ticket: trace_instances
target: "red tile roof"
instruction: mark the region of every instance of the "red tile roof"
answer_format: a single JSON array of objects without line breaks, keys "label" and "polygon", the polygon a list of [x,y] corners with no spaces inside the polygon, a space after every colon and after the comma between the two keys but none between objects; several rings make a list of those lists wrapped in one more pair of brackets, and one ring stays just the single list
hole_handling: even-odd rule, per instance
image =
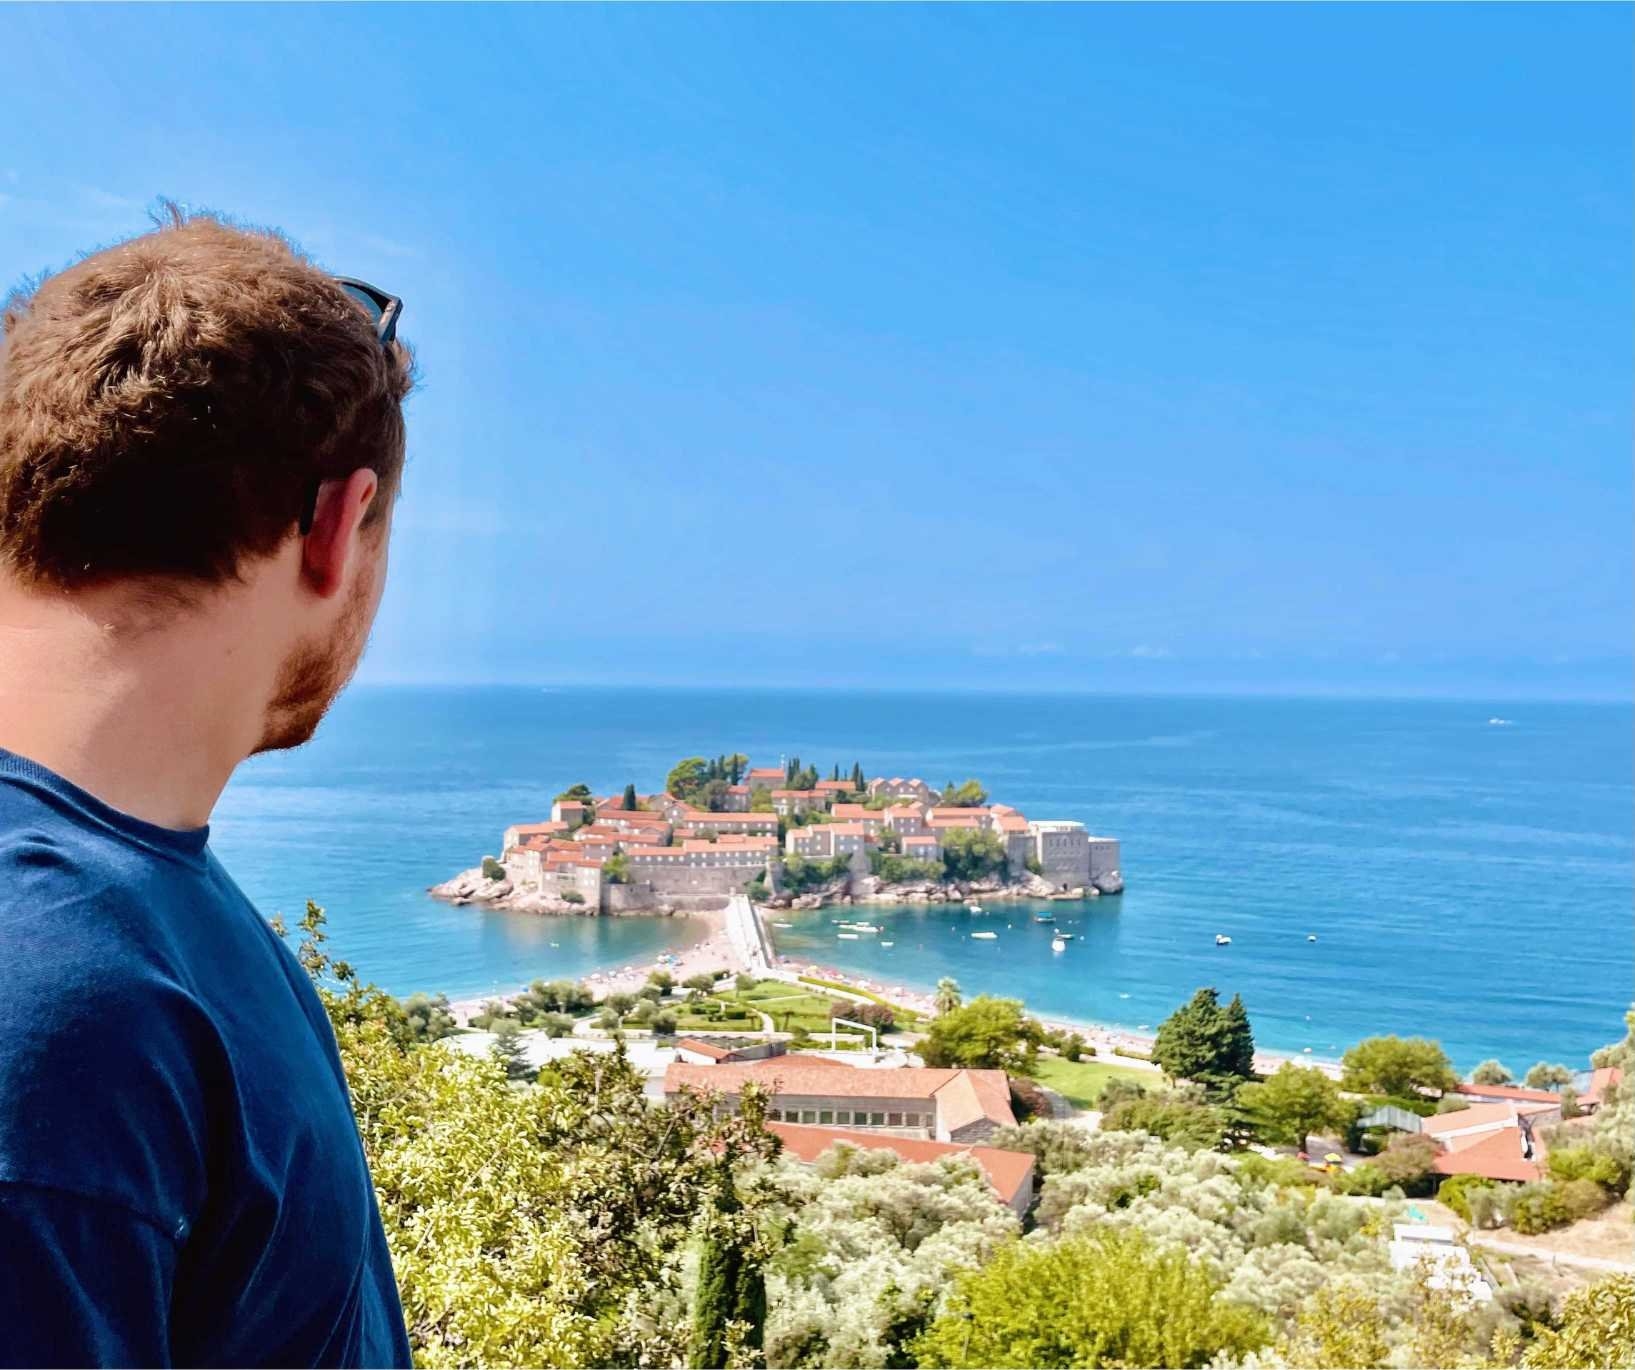
[{"label": "red tile roof", "polygon": [[880,811],[870,809],[865,805],[857,803],[838,803],[832,806],[831,812],[835,817],[845,819],[860,820],[868,818],[880,819]]},{"label": "red tile roof", "polygon": [[1473,1136],[1467,1144],[1441,1153],[1433,1160],[1433,1170],[1442,1175],[1473,1174],[1496,1180],[1530,1181],[1540,1179],[1542,1172],[1538,1164],[1525,1158],[1522,1151],[1523,1137],[1519,1127],[1500,1127],[1486,1133]]},{"label": "red tile roof", "polygon": [[1593,1069],[1590,1081],[1580,1102],[1590,1106],[1599,1106],[1608,1087],[1621,1083],[1623,1072],[1620,1067],[1601,1067]]},{"label": "red tile roof", "polygon": [[1559,1108],[1559,1099],[1553,1099],[1550,1103],[1505,1101],[1474,1104],[1465,1109],[1427,1117],[1421,1120],[1421,1132],[1438,1138],[1450,1132],[1464,1132],[1474,1128],[1512,1127],[1517,1118],[1530,1116]]},{"label": "red tile roof", "polygon": [[937,1068],[862,1068],[848,1066],[822,1058],[784,1056],[763,1061],[707,1067],[672,1062],[664,1076],[664,1092],[671,1093],[683,1086],[734,1092],[746,1082],[761,1083],[784,1094],[863,1098],[935,1099],[944,1125],[952,1129],[983,1118],[1011,1126],[1016,1122],[1009,1101],[1009,1085],[1004,1071]]},{"label": "red tile roof", "polygon": [[850,781],[836,780],[819,780],[816,784],[816,789],[824,791],[837,792],[849,792],[852,788]]},{"label": "red tile roof", "polygon": [[732,1054],[731,1049],[717,1044],[706,1042],[695,1038],[687,1037],[676,1040],[675,1050],[686,1050],[710,1057],[717,1062]]},{"label": "red tile roof", "polygon": [[747,773],[746,779],[750,781],[775,779],[781,781],[787,778],[786,770],[782,768],[765,767],[767,768],[751,768]]},{"label": "red tile roof", "polygon": [[947,1156],[967,1157],[978,1165],[1001,1202],[1010,1205],[1032,1182],[1036,1162],[1031,1154],[973,1145],[886,1136],[863,1130],[830,1128],[769,1121],[767,1128],[784,1142],[785,1152],[804,1164],[811,1164],[837,1144],[847,1144],[862,1149],[891,1151],[906,1163],[933,1163]]},{"label": "red tile roof", "polygon": [[1513,1086],[1461,1084],[1455,1086],[1451,1092],[1490,1101],[1508,1100],[1559,1104],[1560,1098],[1558,1094],[1548,1091]]},{"label": "red tile roof", "polygon": [[979,819],[989,815],[990,811],[987,807],[935,806],[930,811],[931,819],[944,818],[949,818],[968,815]]}]

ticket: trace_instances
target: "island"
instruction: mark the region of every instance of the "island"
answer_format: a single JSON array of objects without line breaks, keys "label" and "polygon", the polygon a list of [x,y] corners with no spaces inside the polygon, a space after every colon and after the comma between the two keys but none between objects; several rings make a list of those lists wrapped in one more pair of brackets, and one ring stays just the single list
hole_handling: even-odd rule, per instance
[{"label": "island", "polygon": [[1020,898],[1087,899],[1123,891],[1118,839],[1091,834],[1078,820],[1030,818],[1014,806],[992,801],[977,779],[936,789],[919,777],[867,777],[857,762],[845,776],[837,764],[827,780],[794,756],[777,766],[754,767],[741,752],[715,758],[687,757],[669,771],[663,791],[642,795],[632,782],[620,794],[597,797],[582,783],[559,793],[546,820],[512,824],[502,833],[499,852],[429,891],[439,899],[544,913],[612,915],[719,910],[736,894],[770,908],[811,908],[834,903],[883,903]]}]

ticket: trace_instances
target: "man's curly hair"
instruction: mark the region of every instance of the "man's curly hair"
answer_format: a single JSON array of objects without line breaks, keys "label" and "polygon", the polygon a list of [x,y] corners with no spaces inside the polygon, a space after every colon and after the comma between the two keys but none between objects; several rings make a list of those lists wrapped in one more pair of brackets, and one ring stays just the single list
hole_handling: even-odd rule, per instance
[{"label": "man's curly hair", "polygon": [[210,585],[237,577],[246,562],[270,555],[294,530],[314,483],[371,467],[382,484],[370,518],[378,518],[397,491],[406,448],[402,403],[413,384],[412,357],[403,345],[382,346],[364,309],[279,235],[167,207],[167,221],[155,230],[86,257],[5,301],[0,349],[0,566],[26,584],[72,590],[134,579]]}]

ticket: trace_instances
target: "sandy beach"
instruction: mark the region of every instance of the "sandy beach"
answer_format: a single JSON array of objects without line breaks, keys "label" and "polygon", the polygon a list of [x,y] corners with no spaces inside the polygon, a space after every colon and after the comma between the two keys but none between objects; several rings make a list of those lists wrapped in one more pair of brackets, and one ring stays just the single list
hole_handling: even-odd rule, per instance
[{"label": "sandy beach", "polygon": [[[703,939],[678,952],[664,952],[651,959],[600,969],[582,978],[599,1000],[615,992],[635,993],[655,970],[668,971],[678,983],[704,971],[721,971],[732,975],[748,968],[725,932],[725,909],[696,911],[673,915],[702,921],[706,929]],[[1101,1058],[1135,1069],[1157,1071],[1149,1061],[1116,1056],[1118,1047],[1145,1055],[1152,1049],[1154,1035],[1117,1026],[1050,1016],[1039,1019],[1047,1029],[1079,1033]],[[932,993],[890,981],[874,980],[819,963],[779,955],[779,968],[792,974],[817,977],[870,993],[931,1016],[936,1012]],[[1286,1061],[1316,1068],[1337,1078],[1340,1072],[1339,1062],[1307,1054],[1257,1051],[1256,1068],[1263,1073],[1273,1072]],[[453,1001],[451,1010],[462,1025],[493,996]],[[982,986],[962,986],[967,998],[983,992]]]},{"label": "sandy beach", "polygon": [[[725,909],[682,912],[671,916],[703,924],[706,934],[697,942],[677,952],[664,952],[650,959],[598,970],[582,977],[598,999],[617,992],[634,992],[647,982],[649,974],[656,970],[668,971],[678,983],[698,973],[721,970],[732,975],[747,968],[725,933]],[[457,1020],[463,1024],[494,995],[456,1000],[449,1006]],[[519,986],[515,992],[520,993],[525,986]]]}]

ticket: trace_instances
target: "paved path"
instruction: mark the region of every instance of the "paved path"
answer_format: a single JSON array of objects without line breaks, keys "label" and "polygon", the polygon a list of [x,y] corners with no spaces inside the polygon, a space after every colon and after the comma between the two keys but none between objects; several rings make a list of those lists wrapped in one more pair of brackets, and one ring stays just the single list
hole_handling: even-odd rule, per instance
[{"label": "paved path", "polygon": [[1635,1260],[1621,1260],[1545,1250],[1523,1244],[1490,1237],[1472,1230],[1466,1237],[1468,1243],[1505,1255],[1530,1257],[1556,1264],[1609,1272],[1635,1272]]}]

